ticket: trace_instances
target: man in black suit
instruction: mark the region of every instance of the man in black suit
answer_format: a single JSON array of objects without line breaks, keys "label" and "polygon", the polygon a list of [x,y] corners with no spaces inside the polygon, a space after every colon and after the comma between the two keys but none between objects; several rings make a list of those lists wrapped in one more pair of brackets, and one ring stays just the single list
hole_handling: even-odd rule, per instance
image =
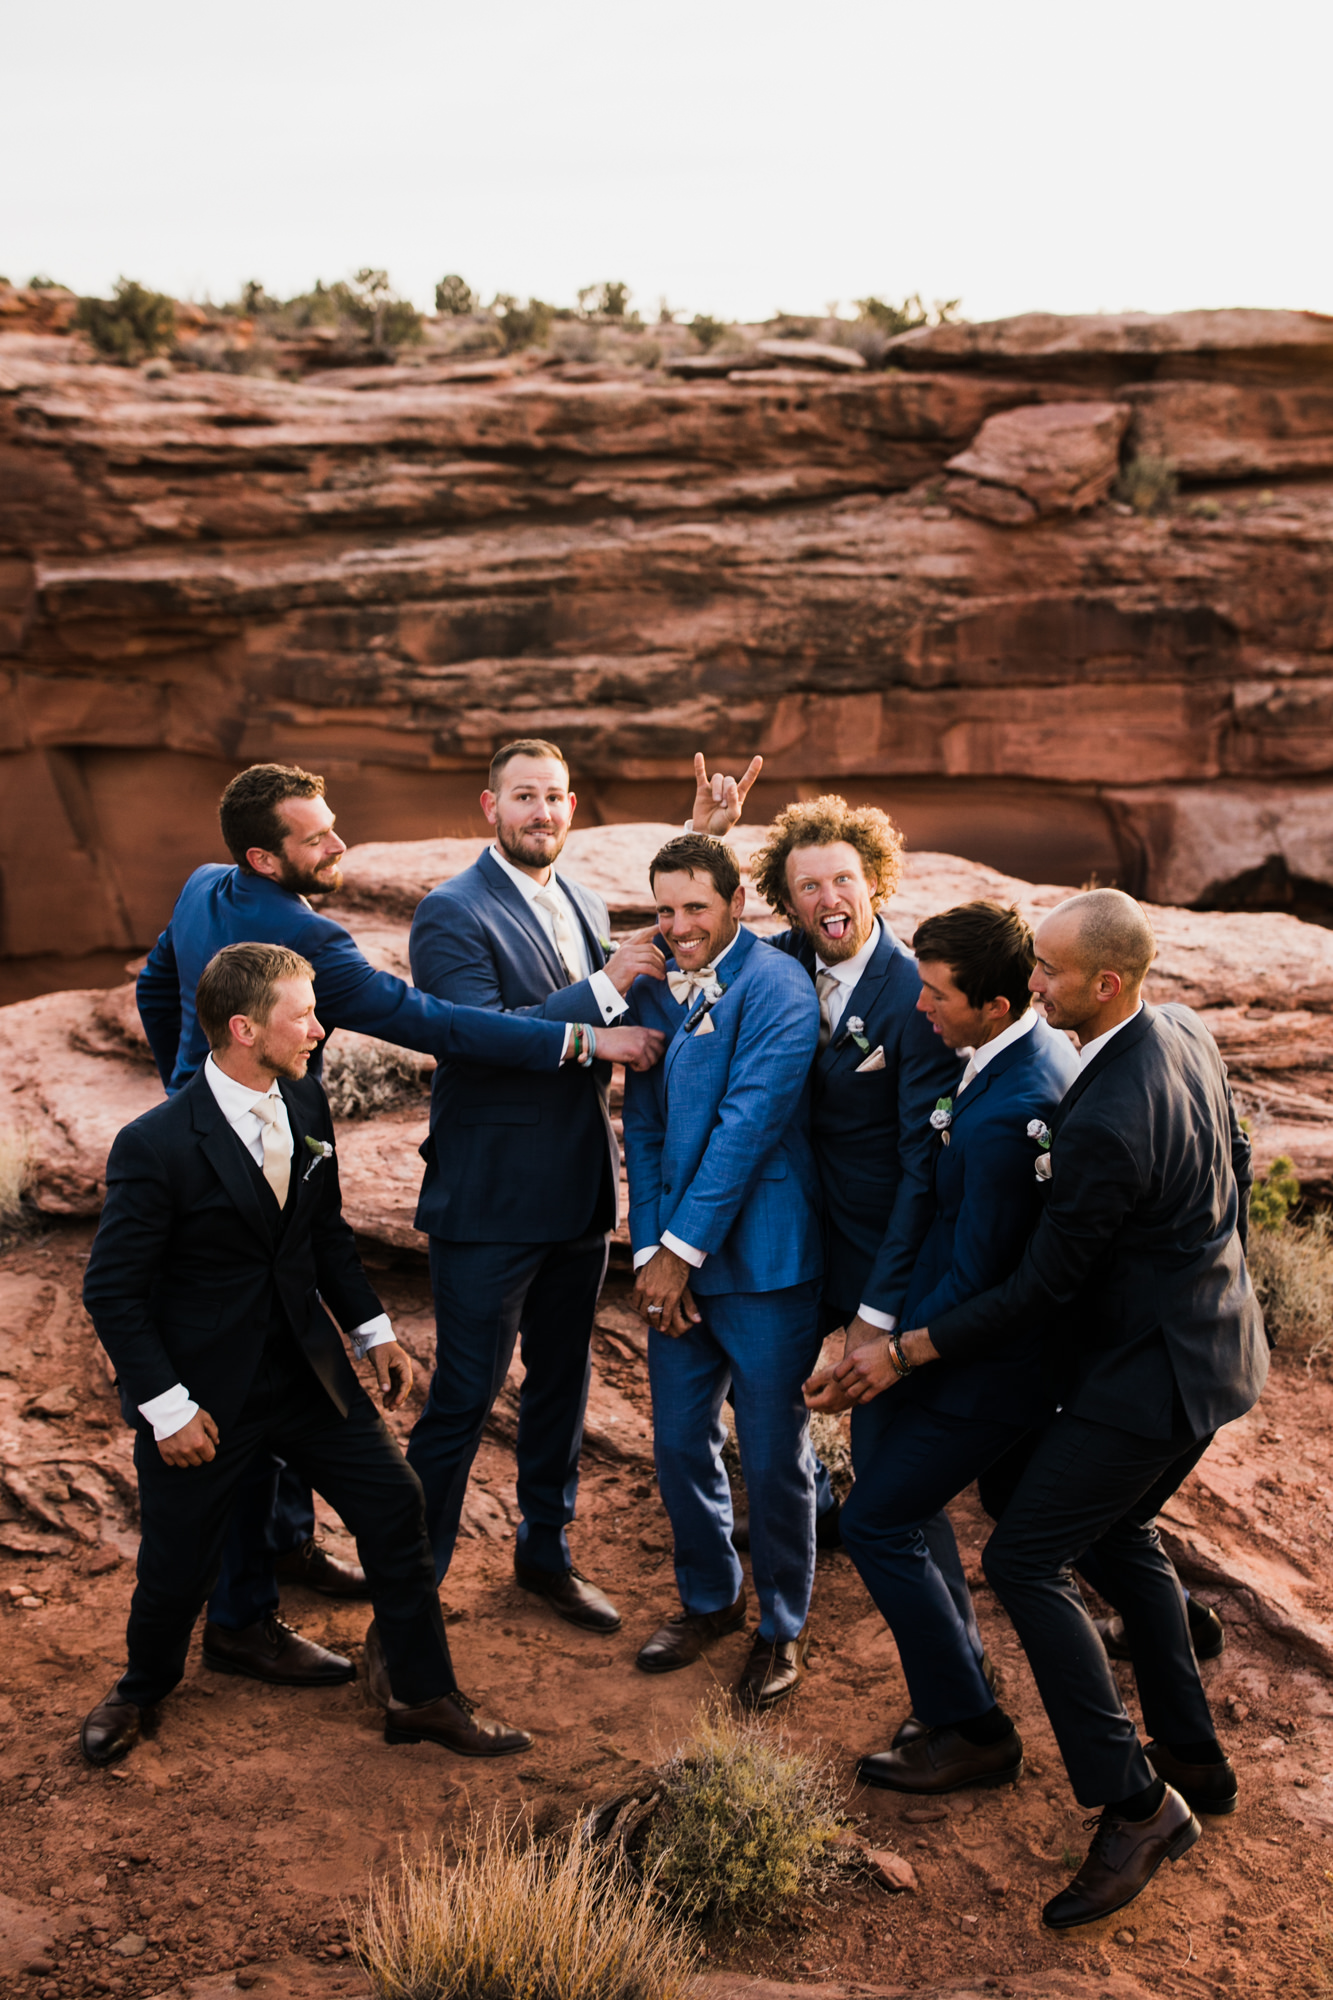
[{"label": "man in black suit", "polygon": [[[1088,1856],[1070,1884],[1043,1911],[1048,1927],[1064,1929],[1108,1915],[1140,1893],[1165,1858],[1176,1859],[1200,1834],[1193,1810],[1230,1812],[1237,1796],[1234,1775],[1219,1745],[1193,1653],[1183,1593],[1155,1532],[1155,1516],[1203,1455],[1217,1428],[1251,1409],[1267,1377],[1267,1345],[1243,1250],[1250,1158],[1215,1045],[1196,1015],[1182,1005],[1148,1006],[1140,994],[1156,945],[1143,910],[1119,890],[1097,890],[1067,899],[1039,927],[1032,989],[1050,1025],[1076,1033],[1081,1067],[1049,1123],[1047,1204],[1018,1269],[1005,1283],[941,1313],[900,1340],[908,1369],[938,1359],[964,1363],[993,1350],[1007,1325],[1046,1321],[1059,1374],[1059,1414],[1041,1436],[984,1554],[985,1572],[1021,1637],[1078,1800],[1103,1809]],[[1149,1743],[1141,1746],[1070,1570],[1090,1546],[1125,1621]],[[842,1365],[855,1397],[880,1392],[877,1353],[867,1348]]]},{"label": "man in black suit", "polygon": [[[272,1451],[297,1468],[336,1508],[358,1539],[393,1701],[385,1720],[388,1741],[433,1740],[466,1755],[497,1755],[530,1747],[527,1734],[477,1716],[454,1679],[435,1583],[420,1486],[351,1367],[334,1322],[343,1327],[359,1357],[368,1352],[388,1408],[398,1406],[410,1387],[411,1365],[363,1271],[341,1204],[329,1104],[306,1066],[320,1039],[310,962],[280,946],[238,942],[215,955],[199,980],[196,1005],[213,1053],[185,1088],[120,1131],[110,1153],[106,1203],[86,1275],[84,1298],[100,1340],[117,1369],[123,1404],[137,1412],[136,1462],[142,1518],[138,1576],[127,1626],[127,1670],[84,1722],[80,1744],[89,1762],[106,1764],[132,1750],[147,1716],[181,1678],[195,1620],[216,1575],[232,1505],[256,1454]],[[224,1628],[205,1625],[204,1663],[234,1672]],[[324,1652],[328,1680],[351,1680],[352,1662]]]}]

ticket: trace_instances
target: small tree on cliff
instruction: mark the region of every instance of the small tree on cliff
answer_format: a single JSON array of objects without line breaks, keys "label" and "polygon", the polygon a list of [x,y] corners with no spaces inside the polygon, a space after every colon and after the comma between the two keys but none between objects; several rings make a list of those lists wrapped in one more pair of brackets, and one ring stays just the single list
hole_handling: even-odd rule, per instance
[{"label": "small tree on cliff", "polygon": [[474,293],[459,274],[448,274],[437,283],[435,289],[435,307],[438,314],[457,316],[472,315],[477,309],[478,301]]},{"label": "small tree on cliff", "polygon": [[91,297],[80,298],[73,323],[76,329],[86,332],[98,351],[121,365],[133,365],[169,347],[174,336],[175,311],[173,299],[122,277],[116,284],[114,298],[109,301]]}]

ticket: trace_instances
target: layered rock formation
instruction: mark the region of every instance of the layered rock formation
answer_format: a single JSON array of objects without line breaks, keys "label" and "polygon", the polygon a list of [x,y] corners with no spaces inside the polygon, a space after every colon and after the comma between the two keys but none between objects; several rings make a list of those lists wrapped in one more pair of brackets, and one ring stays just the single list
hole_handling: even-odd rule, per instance
[{"label": "layered rock formation", "polygon": [[[718,379],[503,363],[342,371],[299,382],[95,365],[68,336],[0,332],[0,854],[4,954],[34,960],[33,987],[62,980],[57,955],[124,954],[151,939],[189,866],[216,853],[215,794],[239,764],[271,756],[324,770],[346,829],[361,839],[469,833],[489,750],[515,731],[555,735],[573,758],[584,817],[677,819],[694,748],[729,761],[764,752],[763,804],[831,785],[890,805],[917,846],[955,850],[1016,873],[1110,880],[1170,902],[1333,901],[1333,594],[1333,322],[1312,314],[1222,312],[1069,320],[1037,315],[993,325],[924,329],[890,344],[891,371],[824,372],[757,349]],[[1107,496],[1119,462],[1168,461],[1186,488],[1169,512],[1142,516]]]}]

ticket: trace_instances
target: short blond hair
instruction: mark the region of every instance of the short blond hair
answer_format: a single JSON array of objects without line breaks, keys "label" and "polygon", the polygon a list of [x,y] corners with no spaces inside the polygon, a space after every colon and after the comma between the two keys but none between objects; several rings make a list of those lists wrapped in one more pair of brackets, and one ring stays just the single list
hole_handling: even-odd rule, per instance
[{"label": "short blond hair", "polygon": [[750,871],[755,887],[777,914],[790,915],[786,866],[793,849],[846,842],[858,852],[871,893],[872,906],[877,910],[895,892],[902,874],[903,836],[888,814],[874,806],[851,807],[840,795],[825,795],[815,800],[793,803],[774,819],[768,841],[753,854]]}]

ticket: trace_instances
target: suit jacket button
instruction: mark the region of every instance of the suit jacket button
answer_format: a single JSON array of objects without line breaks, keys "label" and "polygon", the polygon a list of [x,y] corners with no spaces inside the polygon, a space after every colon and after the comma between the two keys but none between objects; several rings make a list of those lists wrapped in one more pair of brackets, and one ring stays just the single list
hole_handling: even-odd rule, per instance
[{"label": "suit jacket button", "polygon": [[669,1194],[672,1190],[672,1185],[664,1182],[662,1191]]}]

